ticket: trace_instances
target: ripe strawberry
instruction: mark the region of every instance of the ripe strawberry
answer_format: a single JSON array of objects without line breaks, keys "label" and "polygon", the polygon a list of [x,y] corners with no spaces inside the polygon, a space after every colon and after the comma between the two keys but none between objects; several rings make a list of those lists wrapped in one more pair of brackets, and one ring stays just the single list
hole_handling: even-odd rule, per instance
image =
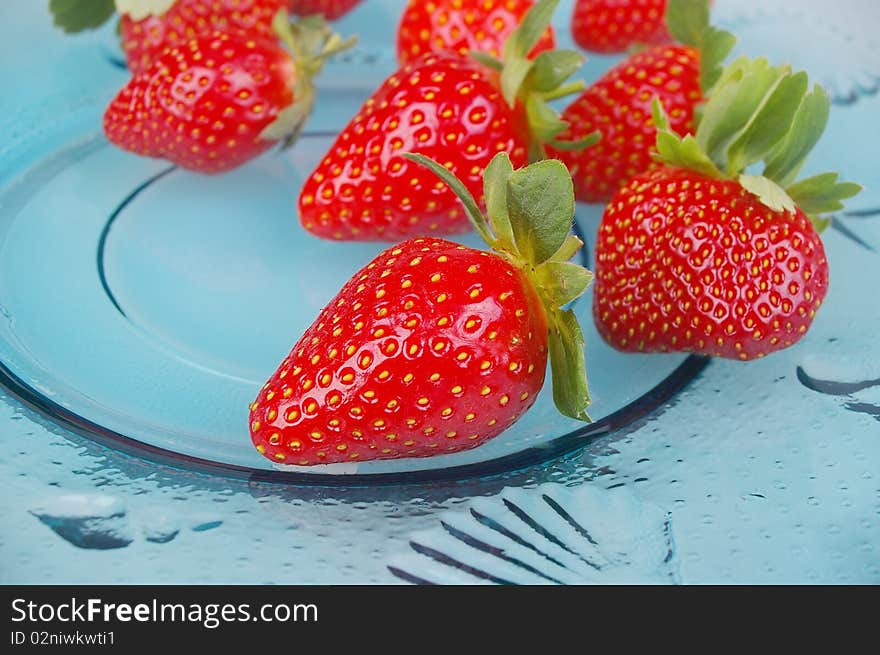
[{"label": "ripe strawberry", "polygon": [[321,15],[328,20],[337,20],[360,4],[361,0],[288,0],[289,10],[291,14],[299,16]]},{"label": "ripe strawberry", "polygon": [[157,3],[156,13],[150,13],[143,17],[122,12],[120,18],[120,31],[122,44],[130,70],[135,73],[145,69],[160,52],[166,48],[179,47],[189,40],[204,33],[216,31],[232,35],[245,35],[255,39],[268,39],[277,38],[273,31],[272,24],[277,13],[288,4],[288,0],[172,0],[169,7],[167,1]]},{"label": "ripe strawberry", "polygon": [[278,142],[294,139],[310,114],[314,101],[313,79],[327,57],[350,45],[329,32],[324,24],[288,25],[283,17],[275,23],[283,39],[291,45],[295,58],[276,41],[214,32],[191,39],[181,46],[166,49],[153,60],[149,67],[134,76],[110,104],[104,115],[104,131],[109,140],[120,147],[144,156],[165,158],[182,167],[204,173],[219,173],[241,165]]},{"label": "ripe strawberry", "polygon": [[572,35],[576,43],[586,50],[598,53],[623,53],[636,44],[661,44],[671,40],[664,18],[666,11],[667,0],[576,0],[572,20]]},{"label": "ripe strawberry", "polygon": [[504,152],[493,160],[486,174],[490,218],[486,219],[465,187],[442,166],[417,154],[409,157],[428,166],[460,195],[474,226],[496,252],[480,251],[437,238],[419,237],[391,246],[350,279],[290,351],[250,407],[250,432],[257,450],[275,462],[299,465],[438,455],[474,448],[499,434],[529,410],[542,386],[549,354],[554,373],[554,397],[561,412],[581,420],[590,420],[585,411],[589,401],[583,361],[583,338],[573,313],[560,308],[582,294],[591,279],[588,270],[567,261],[582,244],[570,233],[575,202],[570,178],[561,163],[547,160],[516,171]]},{"label": "ripe strawberry", "polygon": [[[765,60],[739,60],[726,69],[694,135],[682,138],[673,132],[657,101],[654,118],[658,128],[657,157],[663,166],[638,176],[615,195],[602,218],[596,250],[594,316],[600,333],[613,347],[630,352],[684,351],[748,361],[794,344],[807,331],[828,290],[829,266],[819,235],[811,220],[823,227],[822,214],[842,208],[841,200],[857,193],[858,185],[837,182],[837,174],[826,174],[793,183],[804,159],[823,131],[831,104],[820,86],[808,93],[806,74],[769,66]],[[743,171],[763,160],[765,167],[762,176],[747,175]]]},{"label": "ripe strawberry", "polygon": [[699,55],[697,50],[688,46],[665,45],[654,47],[631,56],[607,72],[564,110],[563,115],[570,126],[564,137],[599,130],[602,136],[597,145],[582,153],[549,151],[568,166],[575,181],[577,199],[583,202],[603,202],[608,200],[620,186],[635,175],[650,168],[652,164],[650,152],[657,133],[650,116],[653,98],[660,96],[676,132],[685,134],[694,132],[694,108],[704,98],[699,85]]},{"label": "ripe strawberry", "polygon": [[[534,4],[533,0],[437,0],[427,3],[421,0],[410,0],[400,20],[397,36],[397,52],[400,63],[405,64],[416,59],[427,52],[454,52],[464,56],[474,50],[488,53],[494,57],[501,57],[503,44],[520,23],[526,13]],[[548,27],[529,55],[533,57],[541,52],[555,49],[555,39],[552,27]]]},{"label": "ripe strawberry", "polygon": [[530,61],[526,56],[547,25],[558,0],[541,0],[527,15],[520,28],[511,36],[503,64],[486,55],[478,62],[451,54],[425,54],[390,77],[369,99],[339,135],[331,148],[304,184],[298,201],[302,226],[318,236],[330,239],[395,240],[427,233],[454,234],[471,229],[457,196],[427,171],[403,158],[407,152],[421,153],[437,161],[462,180],[471,194],[481,198],[482,173],[497,152],[507,152],[516,166],[543,157],[543,143],[553,143],[560,147],[584,147],[591,139],[572,144],[557,143],[556,136],[566,128],[547,104],[548,100],[582,88],[577,84],[562,84],[583,62],[577,53],[561,51],[547,52]]},{"label": "ripe strawberry", "polygon": [[721,63],[735,43],[731,34],[709,27],[708,3],[704,0],[670,0],[670,26],[685,45],[675,44],[655,46],[634,54],[612,68],[589,87],[563,111],[562,117],[571,127],[560,136],[566,139],[598,131],[602,136],[597,146],[582,152],[548,150],[549,154],[562,160],[569,168],[575,181],[576,197],[583,202],[607,202],[619,187],[636,175],[652,167],[651,150],[657,134],[652,118],[652,104],[655,98],[659,99],[669,117],[673,131],[680,134],[691,134],[695,129],[695,111],[718,76]]}]

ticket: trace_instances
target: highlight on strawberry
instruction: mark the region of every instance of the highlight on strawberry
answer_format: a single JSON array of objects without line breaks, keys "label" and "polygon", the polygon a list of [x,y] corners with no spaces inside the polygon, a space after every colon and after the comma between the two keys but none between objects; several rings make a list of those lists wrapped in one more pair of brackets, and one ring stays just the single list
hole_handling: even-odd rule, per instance
[{"label": "highlight on strawberry", "polygon": [[[450,52],[466,57],[472,51],[484,52],[496,58],[501,58],[504,43],[521,22],[525,14],[534,4],[534,0],[433,0],[429,3],[422,0],[410,0],[400,19],[397,32],[397,56],[401,66],[429,52],[439,53]],[[528,56],[532,58],[542,52],[556,48],[553,26],[549,25]]]},{"label": "highlight on strawberry", "polygon": [[704,110],[695,135],[676,135],[659,102],[653,105],[658,132],[655,156],[661,167],[634,177],[610,202],[600,223],[595,262],[594,317],[600,333],[614,348],[630,352],[684,351],[740,360],[752,360],[795,344],[808,330],[828,291],[829,266],[819,233],[829,222],[827,215],[842,208],[844,200],[857,194],[861,186],[839,180],[838,173],[826,173],[796,180],[807,157],[825,129],[831,107],[827,93],[818,85],[809,90],[807,75],[784,66],[771,66],[765,59],[738,59],[725,68]]},{"label": "highlight on strawberry", "polygon": [[276,463],[303,465],[441,455],[478,447],[510,427],[533,405],[543,385],[549,357],[554,401],[561,414],[588,422],[589,397],[584,360],[584,340],[577,319],[568,305],[585,291],[593,275],[571,260],[583,244],[571,232],[575,201],[570,176],[560,161],[546,160],[516,170],[504,152],[496,154],[485,172],[486,215],[463,184],[442,165],[416,153],[405,156],[416,165],[423,165],[459,194],[468,218],[493,251],[476,250],[436,237],[417,237],[389,247],[348,281],[296,343],[250,406],[249,423],[252,441],[259,452]]},{"label": "highlight on strawberry", "polygon": [[445,235],[466,232],[472,228],[457,196],[428,171],[403,157],[406,152],[421,153],[437,161],[461,180],[470,193],[483,203],[482,178],[485,169],[496,153],[506,152],[516,168],[545,157],[545,147],[582,149],[595,142],[597,135],[587,135],[573,142],[558,139],[567,126],[548,103],[583,89],[583,81],[567,81],[581,66],[584,56],[572,51],[546,51],[532,59],[528,57],[548,27],[559,0],[539,0],[506,42],[502,61],[486,53],[474,52],[470,60],[454,54],[427,54],[403,66],[380,86],[343,130],[303,186],[298,201],[300,221],[306,230],[326,239],[392,241],[423,234]]},{"label": "highlight on strawberry", "polygon": [[311,16],[291,23],[283,9],[273,19],[274,40],[217,32],[204,33],[176,47],[166,48],[143,70],[136,74],[111,102],[104,114],[104,133],[112,143],[135,154],[166,159],[184,168],[207,174],[224,172],[241,165],[279,143],[287,147],[294,142],[310,116],[315,102],[315,80],[327,59],[351,47],[356,39],[344,40],[332,31],[320,16]]},{"label": "highlight on strawberry", "polygon": [[667,7],[667,24],[678,42],[655,46],[636,52],[609,70],[593,83],[562,112],[562,119],[571,125],[559,138],[570,139],[597,131],[602,135],[598,144],[586,151],[554,151],[550,146],[549,153],[567,165],[574,179],[577,200],[589,203],[605,203],[624,184],[634,176],[654,166],[651,155],[657,132],[652,116],[652,102],[659,99],[669,119],[671,129],[679,134],[690,134],[696,130],[697,109],[707,98],[720,75],[723,63],[736,43],[734,35],[711,26],[708,0],[669,0]]},{"label": "highlight on strawberry", "polygon": [[571,21],[573,38],[578,45],[587,51],[606,54],[623,53],[638,45],[655,45],[664,43],[670,40],[670,33],[665,21],[667,0],[576,0]]}]

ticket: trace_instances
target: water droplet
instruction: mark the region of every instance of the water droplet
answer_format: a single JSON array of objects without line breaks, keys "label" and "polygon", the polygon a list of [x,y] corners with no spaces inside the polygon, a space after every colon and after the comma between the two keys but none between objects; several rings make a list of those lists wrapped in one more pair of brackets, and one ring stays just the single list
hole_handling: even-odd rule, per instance
[{"label": "water droplet", "polygon": [[77,547],[87,549],[105,550],[127,547],[134,539],[123,504],[115,497],[93,494],[69,494],[54,498],[32,508],[30,512],[62,538]]}]

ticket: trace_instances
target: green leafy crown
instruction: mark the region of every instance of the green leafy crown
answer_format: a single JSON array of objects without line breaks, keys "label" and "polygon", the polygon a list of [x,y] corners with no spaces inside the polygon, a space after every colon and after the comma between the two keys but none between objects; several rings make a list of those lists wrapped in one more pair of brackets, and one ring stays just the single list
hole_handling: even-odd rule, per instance
[{"label": "green leafy crown", "polygon": [[325,19],[320,15],[305,16],[292,22],[287,12],[281,8],[273,19],[273,29],[293,57],[297,67],[297,77],[294,87],[294,102],[280,112],[274,121],[265,127],[260,136],[265,140],[281,141],[283,148],[290,147],[297,139],[313,111],[316,97],[315,79],[321,72],[326,61],[334,56],[351,48],[356,44],[358,39],[354,36],[344,39],[333,31]]},{"label": "green leafy crown", "polygon": [[524,106],[530,130],[529,156],[531,161],[537,161],[545,158],[544,145],[551,145],[560,150],[581,150],[599,141],[599,133],[595,132],[577,141],[563,141],[558,138],[569,126],[550,105],[551,101],[583,91],[586,85],[582,80],[566,82],[583,64],[586,58],[575,50],[559,50],[545,51],[530,59],[529,55],[551,23],[552,16],[560,0],[538,0],[525,15],[520,24],[508,38],[504,45],[502,59],[497,59],[485,52],[471,51],[471,56],[480,63],[500,73],[501,90],[506,101],[512,108],[519,100]]},{"label": "green leafy crown", "polygon": [[[861,189],[860,185],[839,181],[838,173],[824,173],[800,181],[796,179],[810,152],[824,132],[830,112],[830,98],[819,84],[810,88],[806,72],[793,72],[790,66],[771,66],[765,58],[750,59],[742,56],[723,69],[705,105],[695,134],[682,137],[673,131],[658,99],[653,102],[654,121],[658,130],[654,159],[668,165],[690,169],[712,178],[737,180],[771,209],[793,211],[797,206],[806,213],[820,230],[828,225],[824,214],[842,209],[844,200],[857,194]],[[753,175],[752,167],[763,163],[763,171]]]},{"label": "green leafy crown", "polygon": [[709,0],[668,0],[665,19],[670,33],[678,42],[700,50],[700,85],[704,95],[708,94],[721,76],[724,61],[732,51],[737,39],[732,33],[711,26]]},{"label": "green leafy crown", "polygon": [[549,327],[548,341],[554,401],[561,414],[583,421],[591,421],[586,410],[590,403],[585,364],[583,334],[574,312],[566,306],[584,293],[593,278],[592,272],[570,260],[584,244],[571,233],[575,203],[572,179],[564,165],[556,159],[545,160],[514,170],[508,155],[503,152],[495,156],[484,172],[484,193],[487,211],[483,213],[466,187],[445,167],[421,154],[406,154],[407,158],[429,168],[458,195],[474,228],[491,248],[519,268],[534,287],[543,304]]}]

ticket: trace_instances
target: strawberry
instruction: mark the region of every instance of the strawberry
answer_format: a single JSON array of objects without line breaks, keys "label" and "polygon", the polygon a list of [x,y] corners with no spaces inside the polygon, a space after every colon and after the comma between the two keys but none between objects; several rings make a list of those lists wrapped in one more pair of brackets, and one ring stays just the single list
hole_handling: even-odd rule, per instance
[{"label": "strawberry", "polygon": [[290,13],[298,16],[321,15],[328,20],[337,20],[360,4],[361,0],[288,0],[288,4]]},{"label": "strawberry", "polygon": [[[397,54],[401,65],[413,61],[427,52],[455,52],[465,57],[472,50],[485,52],[497,58],[501,56],[504,42],[521,22],[525,14],[534,4],[533,0],[436,0],[429,2],[410,0],[402,15],[397,32]],[[541,52],[555,49],[555,39],[552,27],[548,27],[529,55],[533,57]]]},{"label": "strawberry", "polygon": [[427,54],[404,66],[384,82],[337,137],[334,144],[303,185],[299,198],[300,223],[317,236],[330,239],[397,240],[430,232],[438,235],[459,233],[471,229],[457,196],[422,167],[413,164],[402,156],[408,152],[421,153],[437,161],[462,180],[469,192],[482,200],[482,172],[496,153],[507,152],[516,167],[543,157],[545,142],[561,147],[584,147],[592,137],[566,145],[555,138],[565,127],[546,102],[582,88],[580,84],[563,84],[583,61],[578,53],[562,51],[544,52],[532,61],[526,57],[547,27],[558,0],[540,0],[509,39],[503,63],[484,53],[477,62],[454,54]]},{"label": "strawberry", "polygon": [[562,117],[571,127],[560,136],[565,139],[598,131],[602,136],[596,146],[584,152],[547,150],[568,166],[574,178],[577,199],[584,202],[607,202],[618,188],[635,175],[652,167],[651,148],[656,139],[656,130],[652,120],[652,101],[659,98],[676,133],[689,134],[695,130],[695,110],[702,102],[720,72],[720,64],[734,46],[734,38],[728,33],[714,29],[709,24],[708,3],[704,0],[669,0],[669,25],[683,43],[654,46],[633,54],[612,68],[590,86],[562,112]]},{"label": "strawberry", "polygon": [[625,52],[633,46],[639,44],[659,44],[668,42],[671,38],[664,19],[667,0],[576,0],[572,20],[572,36],[577,44],[588,51],[608,54]]},{"label": "strawberry", "polygon": [[[806,333],[826,295],[829,282],[828,262],[818,230],[828,223],[822,214],[842,208],[842,200],[857,193],[860,186],[839,182],[836,173],[818,175],[799,182],[794,181],[808,153],[823,132],[831,102],[819,86],[810,91],[805,73],[794,74],[786,67],[772,67],[764,60],[740,59],[726,68],[704,111],[695,135],[675,135],[658,101],[654,104],[659,168],[639,175],[615,194],[602,217],[596,249],[594,315],[599,332],[613,347],[630,352],[684,351],[747,361],[792,345]],[[744,173],[763,161],[763,175]]]},{"label": "strawberry", "polygon": [[244,35],[257,39],[277,38],[273,31],[273,20],[279,10],[285,7],[288,0],[172,0],[169,4],[168,0],[153,0],[154,8],[148,14],[121,12],[119,25],[122,44],[130,70],[135,73],[145,69],[163,49],[181,46],[187,41],[203,33],[217,31],[232,35]]},{"label": "strawberry", "polygon": [[136,74],[109,105],[104,116],[104,131],[110,141],[122,148],[144,156],[165,158],[185,168],[204,173],[219,173],[241,165],[278,142],[293,140],[307,119],[314,102],[313,78],[319,71],[325,59],[351,44],[330,33],[323,23],[310,22],[288,25],[282,11],[275,20],[277,31],[295,54],[293,58],[277,41],[216,32],[204,34],[160,53],[146,69]]},{"label": "strawberry", "polygon": [[570,233],[575,208],[571,180],[561,162],[546,160],[515,171],[506,153],[499,153],[486,170],[487,218],[464,186],[441,165],[417,154],[406,157],[429,168],[460,196],[469,218],[494,252],[471,249],[437,237],[417,237],[387,248],[348,281],[293,347],[250,406],[250,435],[258,451],[275,462],[299,465],[429,456],[474,448],[499,434],[527,412],[543,386],[548,356],[553,370],[554,399],[561,413],[587,421],[588,392],[583,359],[583,338],[573,312],[561,308],[584,292],[592,277],[586,269],[568,261],[583,244]]}]

